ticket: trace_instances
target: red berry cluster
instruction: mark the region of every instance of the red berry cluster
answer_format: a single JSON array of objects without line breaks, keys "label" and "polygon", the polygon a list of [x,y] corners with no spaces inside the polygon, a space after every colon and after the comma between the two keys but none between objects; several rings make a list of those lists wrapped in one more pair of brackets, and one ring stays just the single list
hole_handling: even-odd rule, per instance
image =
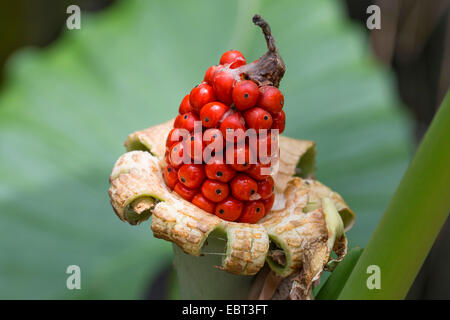
[{"label": "red berry cluster", "polygon": [[[271,147],[272,143],[278,139],[270,132],[261,135],[262,129],[278,129],[281,134],[285,127],[284,98],[280,90],[273,86],[259,86],[254,82],[246,79],[243,71],[246,65],[246,60],[240,51],[232,50],[224,53],[220,60],[220,64],[211,66],[206,72],[202,83],[193,88],[191,92],[184,97],[179,108],[179,114],[175,120],[173,129],[169,133],[166,144],[166,160],[168,164],[164,172],[164,178],[168,187],[203,210],[215,214],[225,220],[252,223],[256,223],[270,211],[274,202],[274,180],[264,169],[270,168],[272,155],[278,156],[278,145]],[[255,129],[257,142],[257,151],[249,145],[245,134],[250,129]],[[262,158],[259,148],[264,145],[266,151],[275,150],[268,157]],[[216,147],[211,153],[211,157],[205,157],[205,149]],[[230,139],[226,133],[230,131],[234,132]],[[200,130],[194,130],[201,123]],[[224,146],[218,151],[217,145]]]}]

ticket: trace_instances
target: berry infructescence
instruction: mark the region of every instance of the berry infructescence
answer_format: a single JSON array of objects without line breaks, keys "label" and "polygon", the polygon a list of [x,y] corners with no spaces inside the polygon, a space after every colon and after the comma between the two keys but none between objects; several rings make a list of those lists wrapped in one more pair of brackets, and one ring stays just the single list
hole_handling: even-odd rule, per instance
[{"label": "berry infructescence", "polygon": [[[225,220],[249,223],[256,223],[270,211],[274,202],[274,179],[265,171],[272,161],[271,157],[278,157],[279,152],[278,145],[274,144],[275,136],[270,130],[276,129],[278,134],[285,130],[284,96],[278,87],[285,70],[284,63],[279,55],[268,24],[256,14],[252,21],[262,29],[269,49],[260,59],[248,64],[243,54],[236,50],[227,51],[221,57],[218,64],[208,68],[201,83],[193,88],[182,100],[174,123],[174,127],[167,137],[166,148],[166,165],[163,176],[167,187],[200,208]],[[258,143],[256,148],[246,140],[251,131]],[[270,151],[269,157],[260,151],[260,147]],[[211,156],[206,157],[204,151],[209,149]],[[229,132],[235,133],[229,138]]]}]

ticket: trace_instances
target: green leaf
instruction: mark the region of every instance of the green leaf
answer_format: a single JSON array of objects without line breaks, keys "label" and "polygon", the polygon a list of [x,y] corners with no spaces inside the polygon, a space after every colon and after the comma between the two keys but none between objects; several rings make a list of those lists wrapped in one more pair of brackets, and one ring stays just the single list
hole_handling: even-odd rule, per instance
[{"label": "green leaf", "polygon": [[[338,299],[404,299],[450,212],[450,150],[449,146],[450,136],[450,89],[447,94],[424,137],[417,151],[369,242],[363,254],[354,269],[340,295]],[[369,288],[366,283],[368,272],[372,266],[378,266],[380,281],[380,288]]]},{"label": "green leaf", "polygon": [[357,247],[349,251],[345,257],[337,266],[328,278],[321,288],[319,292],[316,296],[316,300],[335,300],[337,299],[345,284],[360,256],[363,251],[362,248]]},{"label": "green leaf", "polygon": [[[316,141],[318,146],[318,178],[341,193],[358,215],[356,227],[349,233],[350,243],[364,246],[406,165],[408,154],[407,125],[390,88],[392,79],[368,54],[363,32],[347,22],[339,3],[331,0],[277,1],[128,1],[120,2],[97,16],[82,15],[82,30],[66,31],[57,43],[44,50],[25,49],[9,61],[7,79],[0,98],[0,269],[0,298],[140,298],[160,266],[171,258],[170,243],[153,238],[148,223],[135,228],[122,223],[114,216],[107,194],[109,173],[115,161],[124,151],[123,142],[128,133],[160,123],[174,116],[182,97],[200,82],[206,69],[217,62],[222,52],[234,48],[241,50],[250,62],[265,52],[265,44],[259,29],[251,23],[251,16],[258,11],[269,22],[288,69],[280,87],[286,95],[287,135]],[[80,265],[82,275],[82,291],[66,290],[66,267],[72,264]]]}]

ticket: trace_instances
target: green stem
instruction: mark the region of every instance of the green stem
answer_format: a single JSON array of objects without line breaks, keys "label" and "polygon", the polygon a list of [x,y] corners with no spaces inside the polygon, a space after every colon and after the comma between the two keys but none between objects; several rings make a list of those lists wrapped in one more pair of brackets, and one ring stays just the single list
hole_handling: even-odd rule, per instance
[{"label": "green stem", "polygon": [[[401,299],[405,297],[450,211],[450,93],[446,97],[435,117],[418,150],[381,220],[348,280],[338,299]],[[371,265],[376,265],[380,267],[381,283],[381,289],[368,289],[366,282],[369,276],[366,269]]]},{"label": "green stem", "polygon": [[[252,276],[245,276],[235,275],[218,269],[213,267],[221,265],[222,255],[217,255],[207,254],[204,256],[196,257],[185,253],[177,246],[173,244],[174,256],[174,264],[177,275],[179,298],[184,299],[192,299],[213,300],[248,299],[254,277]],[[224,253],[226,242],[216,238],[213,235],[208,238],[204,252],[215,253]]]}]

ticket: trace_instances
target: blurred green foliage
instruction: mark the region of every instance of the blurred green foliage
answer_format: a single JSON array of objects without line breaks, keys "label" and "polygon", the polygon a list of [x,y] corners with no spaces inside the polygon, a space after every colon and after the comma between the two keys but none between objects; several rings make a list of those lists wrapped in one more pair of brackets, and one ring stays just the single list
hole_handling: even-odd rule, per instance
[{"label": "blurred green foliage", "polygon": [[[217,62],[222,52],[231,48],[240,49],[250,62],[265,52],[265,43],[259,29],[251,24],[251,16],[258,11],[269,21],[288,70],[280,86],[285,93],[288,136],[316,140],[318,147],[318,179],[340,192],[358,215],[357,224],[348,235],[352,246],[365,244],[405,169],[409,154],[408,124],[393,93],[391,78],[370,56],[364,35],[347,21],[338,3],[331,0],[277,1],[122,1],[96,17],[82,16],[82,30],[69,31],[51,48],[40,51],[28,49],[19,53],[9,63],[7,77],[0,101],[0,298],[139,298],[164,262],[170,261],[171,253],[170,243],[152,238],[148,222],[136,228],[122,223],[114,216],[107,193],[109,173],[115,161],[124,151],[123,142],[127,134],[167,120],[175,115],[182,97],[200,82],[206,69]],[[80,265],[82,274],[82,290],[67,291],[65,269],[72,264]]]}]

